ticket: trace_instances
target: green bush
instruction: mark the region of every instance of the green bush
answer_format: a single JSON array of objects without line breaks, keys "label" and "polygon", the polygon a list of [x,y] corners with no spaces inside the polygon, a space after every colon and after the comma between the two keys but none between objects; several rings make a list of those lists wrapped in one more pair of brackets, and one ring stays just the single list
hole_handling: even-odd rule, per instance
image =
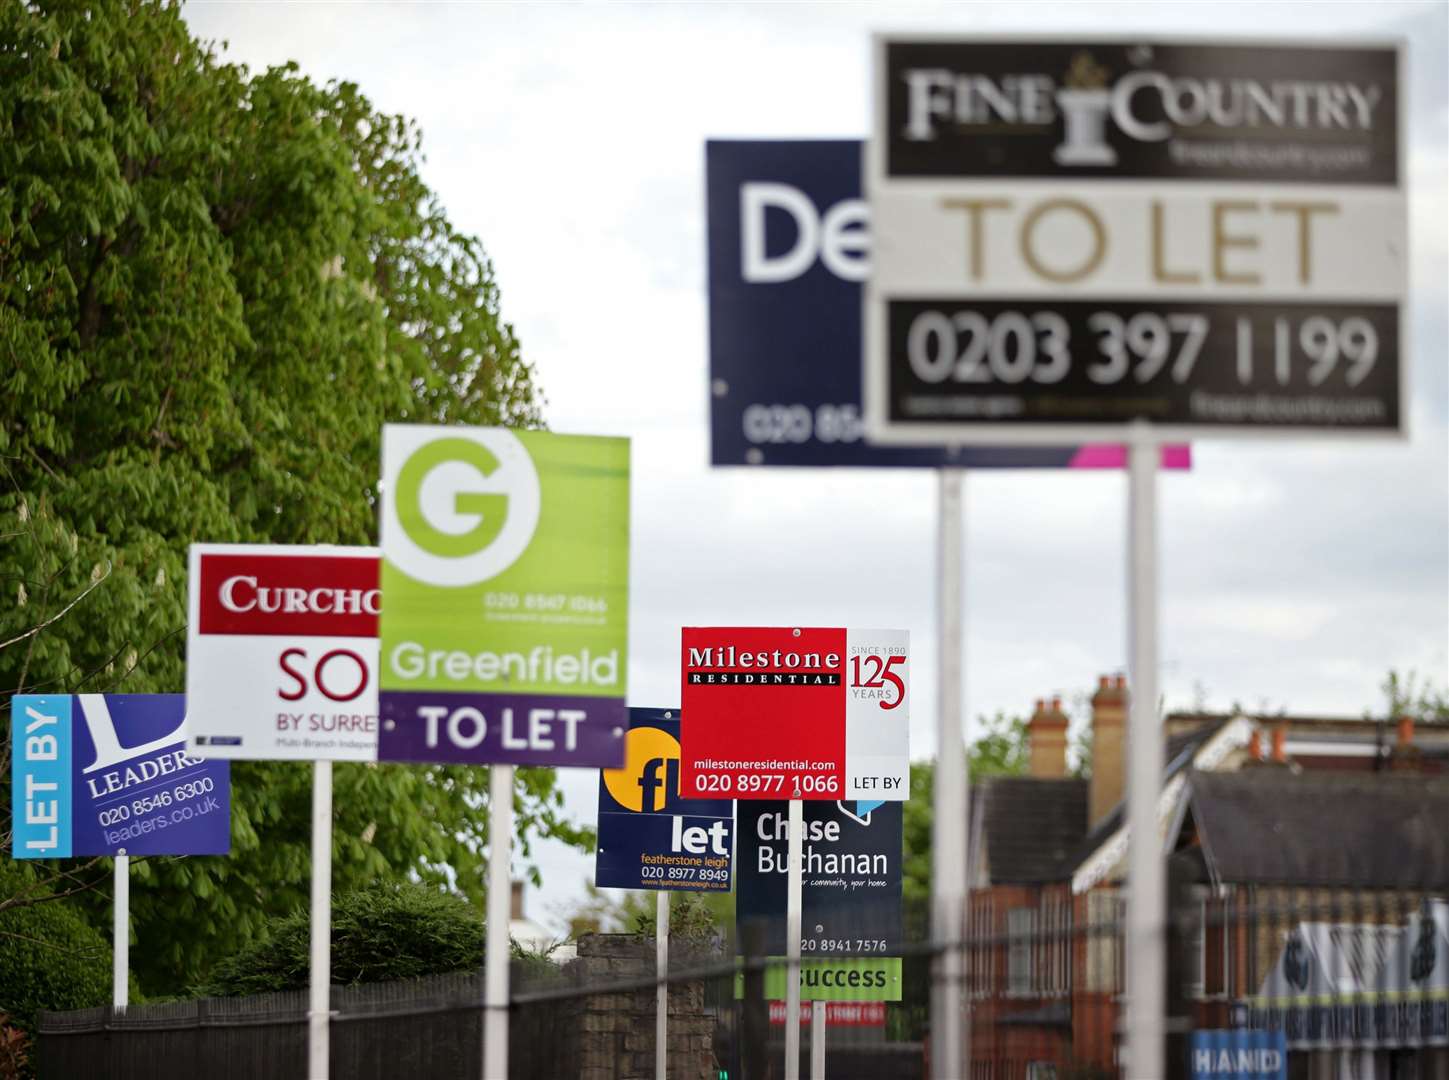
[{"label": "green bush", "polygon": [[[388,884],[333,897],[331,948],[331,980],[333,984],[383,982],[478,968],[483,965],[485,928],[478,912],[460,897],[422,886]],[[208,979],[194,989],[201,995],[232,996],[305,988],[308,984],[309,958],[309,911],[301,908],[269,922],[262,938],[217,963]]]},{"label": "green bush", "polygon": [[[0,1013],[8,1014],[12,1023],[32,1035],[37,1011],[66,1010],[108,1004],[111,992],[111,945],[86,919],[70,899],[51,899],[0,911]],[[0,897],[18,895],[31,884],[34,871],[24,864],[0,857]]]}]

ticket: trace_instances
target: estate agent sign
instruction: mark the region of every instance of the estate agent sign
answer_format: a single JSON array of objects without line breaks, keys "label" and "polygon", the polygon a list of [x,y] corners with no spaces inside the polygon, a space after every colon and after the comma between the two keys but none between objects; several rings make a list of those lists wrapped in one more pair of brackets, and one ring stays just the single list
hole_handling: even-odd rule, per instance
[{"label": "estate agent sign", "polygon": [[377,634],[380,599],[377,549],[308,546],[195,544],[191,546],[187,671],[190,745],[199,756],[228,758],[319,760],[376,760],[378,731]]},{"label": "estate agent sign", "polygon": [[680,723],[677,710],[631,709],[624,767],[601,770],[599,786],[598,837],[595,884],[600,887],[730,892],[733,848],[733,801],[728,799],[685,799],[680,796]]},{"label": "estate agent sign", "polygon": [[229,763],[192,756],[186,747],[186,703],[183,695],[21,695],[13,697],[11,723],[13,827],[12,856],[16,859],[106,855],[203,855],[228,853],[230,832]]},{"label": "estate agent sign", "polygon": [[[866,442],[861,388],[862,294],[870,269],[871,232],[862,183],[862,140],[711,140],[706,145],[709,269],[711,464],[718,466],[945,466],[979,468],[1121,468],[1126,458],[1122,448],[1112,446],[986,446],[886,447]],[[1161,453],[1164,468],[1187,469],[1191,458],[1187,446],[1169,446]]]},{"label": "estate agent sign", "polygon": [[714,628],[683,629],[682,794],[687,798],[905,800],[909,794],[909,638],[906,631],[829,628]]},{"label": "estate agent sign", "polygon": [[885,37],[876,39],[876,110],[867,181],[873,227],[873,273],[867,294],[866,395],[868,433],[894,443],[1124,439],[1132,422],[1149,422],[1161,438],[1316,431],[1400,433],[1406,396],[1402,318],[1407,260],[1399,49],[1393,46],[956,39],[940,37]]},{"label": "estate agent sign", "polygon": [[381,676],[379,758],[390,760],[616,767],[625,759],[629,506],[629,441],[489,428],[387,425],[383,434]]},{"label": "estate agent sign", "polygon": [[[803,957],[836,956],[887,956],[900,950],[902,943],[903,803],[835,802],[807,801],[804,805],[801,950]],[[787,802],[750,801],[740,803],[737,920],[742,929],[754,921],[766,927],[765,949],[774,956],[786,954]]]}]

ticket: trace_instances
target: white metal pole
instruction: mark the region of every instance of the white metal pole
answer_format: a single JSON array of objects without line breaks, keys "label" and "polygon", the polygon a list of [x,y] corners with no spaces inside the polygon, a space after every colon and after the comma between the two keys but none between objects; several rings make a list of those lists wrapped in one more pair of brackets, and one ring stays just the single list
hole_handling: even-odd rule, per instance
[{"label": "white metal pole", "polygon": [[511,903],[511,854],[513,766],[493,764],[490,777],[490,830],[485,969],[484,1080],[506,1080],[508,1073],[508,1016],[510,951],[509,926]]},{"label": "white metal pole", "polygon": [[1149,432],[1139,432],[1129,446],[1129,705],[1127,751],[1127,802],[1129,830],[1127,960],[1127,1080],[1162,1080],[1164,1072],[1165,912],[1165,871],[1156,813],[1162,778],[1162,744],[1157,712],[1157,666],[1158,579],[1156,485],[1159,449]]},{"label": "white metal pole", "polygon": [[129,932],[129,857],[123,848],[113,859],[113,1008],[124,1009],[128,1006]]},{"label": "white metal pole", "polygon": [[958,1080],[963,1076],[962,969],[961,938],[967,881],[968,785],[963,729],[962,686],[964,645],[963,626],[964,545],[963,524],[963,468],[939,469],[937,557],[938,601],[938,749],[933,787],[932,908],[931,939],[938,950],[933,965],[931,1044],[932,1073],[935,1080]]},{"label": "white metal pole", "polygon": [[800,1064],[800,974],[803,870],[803,801],[797,797],[789,801],[788,835],[787,942],[785,1059],[784,1080],[799,1080]]},{"label": "white metal pole", "polygon": [[811,1080],[825,1080],[825,1053],[827,1002],[817,1000],[811,1003],[812,1014],[811,1021],[811,1057],[810,1074]]},{"label": "white metal pole", "polygon": [[330,1067],[330,897],[331,882],[333,781],[331,761],[318,760],[313,763],[311,902],[310,916],[309,1031],[308,1080],[328,1080]]},{"label": "white metal pole", "polygon": [[658,982],[656,990],[656,1032],[655,1075],[657,1080],[665,1080],[667,1068],[668,966],[670,922],[670,893],[660,889],[656,894],[656,970]]}]

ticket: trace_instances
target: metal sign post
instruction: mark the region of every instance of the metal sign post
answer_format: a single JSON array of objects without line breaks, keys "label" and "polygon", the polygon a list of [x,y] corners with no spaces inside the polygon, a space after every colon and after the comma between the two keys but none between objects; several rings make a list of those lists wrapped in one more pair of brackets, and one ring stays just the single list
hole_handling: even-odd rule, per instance
[{"label": "metal sign post", "polygon": [[656,1029],[655,1072],[656,1080],[665,1080],[667,1068],[667,1026],[669,987],[667,982],[670,926],[670,893],[661,890],[656,893],[656,972],[658,983],[656,989]]},{"label": "metal sign post", "polygon": [[[1130,443],[1128,852],[1128,1078],[1160,1080],[1163,1073],[1164,873],[1157,818],[1163,751],[1157,716],[1157,584],[1155,476],[1160,441],[1203,437],[1402,437],[1409,401],[1405,344],[1408,235],[1404,176],[1402,43],[889,36],[874,39],[875,110],[865,176],[874,239],[864,321],[864,421],[868,438],[889,445],[1067,445],[1097,439]],[[1170,87],[1302,87],[1362,103],[1354,118],[1271,106],[1202,118],[1176,106]],[[966,1075],[939,996],[932,1041],[938,1077]],[[1029,83],[1041,90],[1034,117],[1005,88]],[[953,828],[959,815],[943,811],[944,773],[937,777],[937,829]],[[935,856],[947,864],[963,850],[940,842]],[[952,898],[938,886],[936,916]]]},{"label": "metal sign post", "polygon": [[812,1001],[811,1036],[811,1059],[810,1076],[811,1080],[825,1080],[825,1051],[827,1002],[823,1001]]},{"label": "metal sign post", "polygon": [[803,802],[799,797],[789,800],[788,836],[787,935],[786,1023],[785,1038],[785,1080],[799,1080],[800,1062],[800,999],[801,917],[803,879]]},{"label": "metal sign post", "polygon": [[114,887],[113,892],[113,1007],[118,1010],[126,1009],[128,1003],[129,933],[129,857],[122,848],[113,860]]},{"label": "metal sign post", "polygon": [[330,1067],[330,902],[332,835],[332,761],[318,760],[313,763],[312,836],[312,870],[310,908],[310,939],[308,1080],[328,1080]]},{"label": "metal sign post", "polygon": [[1127,921],[1127,1031],[1130,1036],[1127,1076],[1132,1080],[1156,1080],[1164,1075],[1165,1024],[1161,1002],[1165,980],[1165,868],[1158,831],[1157,808],[1162,776],[1162,743],[1157,714],[1157,671],[1158,575],[1156,499],[1157,445],[1149,430],[1142,430],[1130,445],[1128,525],[1129,709],[1127,742],[1129,849]]},{"label": "metal sign post", "polygon": [[512,823],[513,765],[493,764],[490,769],[490,823],[485,965],[483,1080],[508,1077],[508,1044],[511,880],[510,876]]},{"label": "metal sign post", "polygon": [[933,817],[936,833],[932,849],[933,875],[932,940],[941,951],[935,956],[932,995],[932,1069],[935,1080],[954,1080],[962,1076],[961,931],[967,881],[966,852],[969,778],[965,759],[962,716],[963,612],[963,535],[962,496],[964,469],[944,468],[939,471],[937,559],[938,563],[938,748],[933,787]]}]

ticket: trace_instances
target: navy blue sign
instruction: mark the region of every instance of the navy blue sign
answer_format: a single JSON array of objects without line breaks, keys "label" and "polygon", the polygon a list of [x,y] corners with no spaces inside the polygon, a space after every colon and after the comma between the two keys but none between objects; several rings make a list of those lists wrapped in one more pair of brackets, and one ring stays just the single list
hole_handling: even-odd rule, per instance
[{"label": "navy blue sign", "polygon": [[[862,286],[869,268],[869,227],[861,180],[863,142],[856,140],[810,141],[710,141],[707,145],[708,252],[711,384],[711,460],[713,465],[1055,467],[1123,467],[1121,448],[888,448],[865,444],[862,415]],[[1164,467],[1186,468],[1185,447],[1164,452]]]},{"label": "navy blue sign", "polygon": [[227,854],[230,834],[229,762],[189,756],[186,746],[184,694],[166,695],[18,695],[13,699],[11,725],[13,822],[12,855],[16,858],[50,858],[120,854],[141,855]]},{"label": "navy blue sign", "polygon": [[1287,1080],[1287,1052],[1286,1041],[1282,1032],[1256,1031],[1244,1029],[1194,1030],[1190,1039],[1191,1073],[1192,1080]]},{"label": "navy blue sign", "polygon": [[[898,956],[902,940],[903,802],[838,802],[807,800],[803,804],[804,821],[801,952],[805,958],[840,956]],[[785,956],[788,870],[788,802],[753,800],[739,803],[739,855],[737,901],[738,946],[743,950],[751,924],[764,926],[766,955]]]},{"label": "navy blue sign", "polygon": [[680,794],[680,727],[678,710],[631,709],[624,767],[600,771],[596,886],[616,888],[729,892],[733,843],[733,800],[681,799]]}]

